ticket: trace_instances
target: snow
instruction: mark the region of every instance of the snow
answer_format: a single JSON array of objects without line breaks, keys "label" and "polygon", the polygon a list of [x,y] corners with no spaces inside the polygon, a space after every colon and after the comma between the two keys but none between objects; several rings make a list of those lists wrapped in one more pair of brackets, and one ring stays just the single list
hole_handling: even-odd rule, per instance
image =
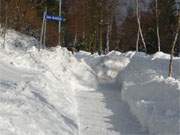
[{"label": "snow", "polygon": [[[132,121],[132,118],[125,121],[129,121],[131,124],[135,122],[137,126],[139,121],[142,127],[135,128],[138,133],[134,132],[131,132],[133,126],[129,124],[128,126],[129,132],[125,132],[119,131],[123,134],[148,134],[152,135],[156,134],[161,135],[180,135],[180,71],[180,58],[175,57],[173,63],[174,78],[168,78],[167,75],[169,60],[170,56],[162,52],[159,52],[151,56],[147,55],[143,53],[129,52],[126,53],[112,52],[106,56],[98,56],[97,54],[91,55],[85,52],[80,52],[75,56],[84,60],[95,70],[98,76],[99,71],[103,72],[103,78],[101,74],[99,79],[105,79],[107,81],[114,80],[121,93],[119,91],[119,106],[123,102],[128,104],[129,108],[129,116],[135,116],[138,122]],[[124,117],[129,117],[125,111],[123,114],[120,113],[123,108],[116,106],[120,116],[121,115]],[[108,71],[115,72],[115,76],[108,76]],[[117,101],[116,96],[110,97]],[[112,87],[108,91],[115,91]],[[120,117],[116,117],[119,121],[121,124]],[[115,101],[112,101],[111,107],[112,106]],[[119,123],[119,129],[122,127]],[[109,93],[104,97],[108,97]],[[115,111],[113,115],[116,115]],[[109,86],[107,84],[106,88]],[[114,95],[118,95],[117,93]]]},{"label": "snow", "polygon": [[[0,135],[36,135],[34,134],[42,135],[55,135],[60,134],[67,135],[78,134],[77,104],[75,97],[75,91],[74,85],[77,85],[83,82],[83,83],[88,85],[88,80],[92,81],[96,78],[92,75],[91,70],[86,64],[82,62],[78,62],[72,55],[72,54],[65,49],[61,48],[54,48],[49,51],[44,50],[40,52],[34,47],[27,49],[27,42],[33,44],[27,36],[23,35],[25,37],[19,39],[18,33],[14,32],[10,32],[7,37],[6,50],[1,49],[0,52],[0,98]],[[21,48],[14,46],[14,42],[21,39]],[[82,78],[78,81],[77,77]],[[82,71],[85,74],[81,74]]]},{"label": "snow", "polygon": [[[58,77],[56,78],[51,72],[47,70],[43,72],[32,69],[33,70],[27,69],[14,67],[11,63],[4,65],[5,61],[1,61],[0,72],[1,77],[0,78],[0,89],[1,93],[0,100],[0,120],[1,118],[0,130],[2,135],[19,134],[23,135],[42,134],[47,134],[51,135],[58,134],[71,134],[77,132],[77,126],[75,114],[76,114],[76,108],[72,103],[74,102],[73,93],[72,89],[67,88],[67,84],[62,80]],[[60,86],[59,83],[65,84],[62,86]]]},{"label": "snow", "polygon": [[138,119],[143,126],[147,128],[150,134],[167,135],[176,135],[180,134],[180,93],[180,73],[179,69],[180,65],[180,59],[175,57],[174,64],[174,74],[176,79],[171,78],[167,78],[167,73],[168,59],[169,55],[161,53],[158,53],[152,56],[146,56],[142,57],[142,55],[136,54],[131,59],[131,61],[124,71],[123,71],[118,75],[117,80],[121,85],[122,89],[122,94],[121,92],[122,99],[128,103],[130,107],[132,112]]},{"label": "snow", "polygon": [[[37,46],[38,43],[36,39],[32,37],[30,37],[20,33],[13,30],[7,30],[7,33],[5,37],[6,37],[5,44],[7,44],[6,48],[4,49],[8,50],[23,51],[25,51],[29,49],[33,46]],[[4,40],[1,36],[0,38],[0,43],[1,45],[4,41]]]},{"label": "snow", "polygon": [[141,134],[142,135],[146,135],[147,133],[146,129],[144,129],[131,112],[126,102],[122,101],[121,96],[121,87],[120,89],[116,83],[115,85],[115,79],[119,72],[120,72],[126,67],[129,62],[129,58],[121,57],[121,53],[116,52],[112,52],[106,56],[99,56],[95,53],[92,57],[89,53],[81,51],[75,55],[80,61],[85,61],[94,71],[97,76],[97,86],[94,90],[87,87],[85,87],[82,89],[78,89],[76,94],[78,105],[78,114],[80,122],[79,128],[80,132],[80,135],[131,135],[129,134],[137,135]]},{"label": "snow", "polygon": [[[175,57],[173,63],[174,78],[168,78],[167,75],[169,59],[169,55],[162,52],[159,52],[151,56],[141,53],[132,52],[122,53],[113,51],[106,55],[99,56],[98,54],[91,55],[90,53],[81,51],[73,55],[64,48],[59,47],[38,51],[36,47],[38,43],[35,39],[9,29],[6,38],[6,49],[0,49],[0,135],[91,135],[180,135],[180,57]],[[4,41],[0,36],[0,45]]]},{"label": "snow", "polygon": [[75,55],[77,59],[80,59],[84,61],[94,70],[96,74],[99,79],[99,80],[103,81],[107,81],[112,80],[117,76],[120,71],[128,65],[129,61],[129,59],[120,55],[122,54],[119,52],[113,51],[108,54],[109,55],[100,56],[97,54],[92,55],[89,53],[81,51],[82,52],[80,52],[76,54]]},{"label": "snow", "polygon": [[94,91],[90,91],[86,90],[83,89],[77,92],[78,106],[78,114],[80,121],[79,129],[80,131],[80,135],[121,135],[119,134],[126,135],[132,134],[135,135],[146,135],[147,131],[144,129],[131,112],[126,102],[122,101],[120,91],[118,87],[117,88],[115,84],[111,83],[107,84],[100,84],[98,88]]}]

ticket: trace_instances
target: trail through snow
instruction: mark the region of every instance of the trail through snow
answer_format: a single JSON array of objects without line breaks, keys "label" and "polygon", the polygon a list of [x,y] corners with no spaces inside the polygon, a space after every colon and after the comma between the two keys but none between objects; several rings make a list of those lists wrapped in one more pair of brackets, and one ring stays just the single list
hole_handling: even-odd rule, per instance
[{"label": "trail through snow", "polygon": [[132,115],[129,109],[128,104],[121,100],[121,90],[115,84],[111,83],[106,83],[104,84],[99,84],[99,87],[95,90],[94,91],[90,90],[80,90],[77,92],[78,108],[78,113],[80,121],[80,135],[147,135],[147,132],[142,128],[140,124],[137,120],[135,116]]},{"label": "trail through snow", "polygon": [[92,56],[88,57],[88,55],[83,53],[75,55],[79,59],[83,59],[94,71],[97,78],[97,87],[93,88],[88,87],[84,87],[76,90],[77,91],[76,96],[78,104],[79,129],[79,135],[147,135],[148,131],[143,127],[141,125],[134,115],[131,112],[128,104],[121,99],[121,88],[115,80],[116,75],[127,65],[128,61],[124,58],[108,56],[96,57],[96,61],[95,63]]}]

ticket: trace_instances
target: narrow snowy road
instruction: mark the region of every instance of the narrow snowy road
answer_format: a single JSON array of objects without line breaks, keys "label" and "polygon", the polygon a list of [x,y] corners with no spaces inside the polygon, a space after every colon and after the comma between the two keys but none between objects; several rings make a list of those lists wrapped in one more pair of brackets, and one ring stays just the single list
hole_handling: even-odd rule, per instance
[{"label": "narrow snowy road", "polygon": [[88,90],[81,90],[77,92],[78,108],[78,113],[80,121],[79,120],[80,131],[79,135],[147,135],[146,131],[142,128],[140,124],[136,119],[131,113],[127,104],[121,100],[121,93],[120,88],[117,87],[113,84],[109,84],[105,83],[107,84],[100,84],[96,91]]}]

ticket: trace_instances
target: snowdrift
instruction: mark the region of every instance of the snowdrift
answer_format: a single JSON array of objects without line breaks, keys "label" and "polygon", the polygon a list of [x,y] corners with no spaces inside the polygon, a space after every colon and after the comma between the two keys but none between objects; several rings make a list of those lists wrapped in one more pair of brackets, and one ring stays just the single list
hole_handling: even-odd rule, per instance
[{"label": "snowdrift", "polygon": [[[3,135],[38,135],[73,135],[78,134],[78,126],[77,109],[77,105],[75,97],[75,89],[83,85],[88,85],[90,80],[96,82],[96,77],[92,74],[93,72],[89,66],[82,62],[78,62],[72,55],[72,54],[65,49],[59,47],[52,49],[48,51],[44,50],[40,52],[33,46],[37,44],[37,41],[32,38],[20,34],[13,31],[9,31],[6,38],[6,50],[0,49],[0,119],[0,134]],[[4,39],[0,38],[0,43],[2,43]],[[93,87],[97,87],[96,86],[95,82]]]},{"label": "snowdrift", "polygon": [[147,129],[150,134],[167,135],[180,135],[180,123],[179,125],[180,117],[180,79],[179,81],[180,75],[180,59],[175,57],[174,64],[174,75],[176,79],[171,78],[167,78],[167,68],[169,60],[169,55],[164,54],[162,53],[158,53],[152,56],[147,56],[141,52],[137,54],[132,52],[128,52],[127,54],[123,54],[130,58],[130,62],[126,68],[121,72],[119,74],[117,78],[117,83],[119,83],[122,91],[121,93],[122,99],[128,103],[132,112],[137,118],[143,126]]},{"label": "snowdrift", "polygon": [[84,61],[93,69],[97,76],[99,81],[105,82],[108,81],[114,81],[114,80],[118,74],[120,72],[127,66],[130,61],[126,56],[122,56],[122,53],[114,51],[110,52],[109,54],[100,56],[97,54],[90,55],[92,54],[87,52],[81,51],[75,54],[76,58]]},{"label": "snowdrift", "polygon": [[[21,51],[25,51],[29,49],[33,46],[37,46],[38,45],[38,41],[35,38],[27,36],[21,33],[17,32],[13,30],[7,30],[5,41],[6,47],[5,49],[8,50]],[[3,44],[4,40],[0,35],[0,44]],[[2,47],[1,45],[0,48]]]},{"label": "snowdrift", "polygon": [[179,128],[180,130],[180,69],[180,57],[175,57],[173,62],[173,66],[174,78],[168,78],[167,76],[169,60],[170,56],[162,52],[159,52],[151,56],[147,55],[143,53],[130,52],[124,53],[120,53],[114,51],[105,56],[98,56],[98,54],[91,55],[90,53],[84,52],[80,52],[76,54],[76,58],[86,61],[87,64],[91,66],[96,73],[99,79],[105,81],[105,82],[114,80],[119,86],[119,90],[121,90],[121,97],[123,101],[127,102],[133,115],[134,115],[141,124],[143,126],[143,130],[146,130],[151,135],[179,135],[180,133]]}]

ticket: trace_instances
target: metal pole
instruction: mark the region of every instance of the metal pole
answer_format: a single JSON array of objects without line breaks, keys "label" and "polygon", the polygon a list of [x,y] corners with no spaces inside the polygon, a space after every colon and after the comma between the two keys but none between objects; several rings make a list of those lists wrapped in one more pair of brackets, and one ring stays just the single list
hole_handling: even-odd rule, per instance
[{"label": "metal pole", "polygon": [[40,50],[41,49],[43,45],[44,37],[45,36],[44,33],[45,19],[47,12],[47,8],[46,8],[43,15],[43,19],[41,31],[40,41],[39,52]]},{"label": "metal pole", "polygon": [[[0,0],[0,21],[2,24],[1,20],[2,21],[1,11],[2,9],[2,5],[1,7],[2,1]],[[0,23],[0,25],[0,36],[1,34],[1,29],[2,27]]]},{"label": "metal pole", "polygon": [[44,35],[43,44],[42,48],[45,49],[46,45],[46,35],[47,23],[46,18],[47,12],[47,8],[46,6],[45,13],[44,26]]},{"label": "metal pole", "polygon": [[43,45],[43,49],[47,48],[46,47],[46,37],[47,25],[47,21],[45,19],[44,28],[44,39],[43,43],[44,41]]},{"label": "metal pole", "polygon": [[[61,21],[59,21],[59,38],[58,45],[61,45]],[[62,0],[59,0],[59,16],[61,16],[61,12]]]}]

